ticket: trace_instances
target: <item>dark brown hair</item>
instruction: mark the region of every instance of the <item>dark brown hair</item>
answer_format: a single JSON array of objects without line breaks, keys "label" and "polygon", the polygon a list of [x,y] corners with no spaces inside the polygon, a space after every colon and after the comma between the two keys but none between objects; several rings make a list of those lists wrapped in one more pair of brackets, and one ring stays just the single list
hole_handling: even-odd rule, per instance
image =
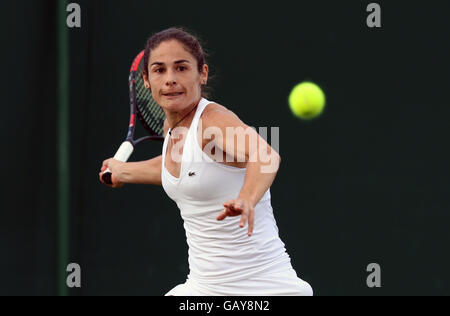
[{"label": "dark brown hair", "polygon": [[[151,51],[155,49],[162,43],[171,40],[176,40],[181,43],[188,52],[195,58],[197,62],[197,67],[200,74],[203,68],[203,65],[206,64],[206,54],[203,49],[197,37],[186,31],[180,27],[171,27],[171,28],[161,31],[152,35],[147,41],[144,56],[144,70],[145,74],[148,74],[148,67],[149,59]],[[206,90],[204,86],[202,86],[202,97],[209,97],[209,91],[204,91]]]}]

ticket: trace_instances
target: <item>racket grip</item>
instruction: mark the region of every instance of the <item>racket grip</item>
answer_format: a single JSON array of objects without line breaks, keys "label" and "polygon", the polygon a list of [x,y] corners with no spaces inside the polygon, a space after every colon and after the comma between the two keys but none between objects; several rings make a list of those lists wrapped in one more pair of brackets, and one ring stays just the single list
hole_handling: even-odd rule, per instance
[{"label": "racket grip", "polygon": [[102,175],[102,179],[106,184],[111,185],[112,185],[112,174],[109,169],[106,169],[104,173]]},{"label": "racket grip", "polygon": [[[114,159],[122,162],[126,162],[128,160],[132,153],[134,149],[133,145],[128,141],[124,141],[121,145],[116,153],[114,157]],[[111,172],[108,167],[108,169],[106,169],[102,175],[102,179],[106,184],[111,185],[112,185],[112,178],[111,180],[112,175]]]}]

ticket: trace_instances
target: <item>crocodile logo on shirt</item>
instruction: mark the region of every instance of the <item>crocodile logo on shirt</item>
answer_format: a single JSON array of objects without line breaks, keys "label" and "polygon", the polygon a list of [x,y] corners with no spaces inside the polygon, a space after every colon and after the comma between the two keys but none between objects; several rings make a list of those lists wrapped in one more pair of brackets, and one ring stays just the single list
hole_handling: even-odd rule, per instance
[{"label": "crocodile logo on shirt", "polygon": [[188,173],[189,177],[192,177],[196,175],[196,173],[191,171],[191,172]]}]

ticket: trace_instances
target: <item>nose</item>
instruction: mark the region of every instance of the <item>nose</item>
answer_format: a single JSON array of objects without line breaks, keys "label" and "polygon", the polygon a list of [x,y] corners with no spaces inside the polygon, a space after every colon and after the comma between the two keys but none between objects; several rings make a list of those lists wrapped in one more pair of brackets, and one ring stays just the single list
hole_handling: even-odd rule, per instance
[{"label": "nose", "polygon": [[173,86],[177,84],[177,81],[175,73],[172,71],[167,71],[166,86]]}]

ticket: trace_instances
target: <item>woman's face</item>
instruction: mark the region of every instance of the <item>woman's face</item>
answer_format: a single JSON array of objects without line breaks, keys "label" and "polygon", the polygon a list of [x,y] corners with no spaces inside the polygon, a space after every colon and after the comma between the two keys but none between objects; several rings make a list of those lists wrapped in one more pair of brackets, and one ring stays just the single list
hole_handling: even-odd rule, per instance
[{"label": "woman's face", "polygon": [[206,83],[208,75],[208,66],[204,65],[202,69],[202,73],[199,73],[196,59],[185,49],[181,43],[176,40],[171,40],[162,43],[150,53],[148,68],[148,78],[143,77],[151,89],[153,97],[158,104],[164,109],[174,112],[178,112],[199,101],[201,97],[201,85]]}]

